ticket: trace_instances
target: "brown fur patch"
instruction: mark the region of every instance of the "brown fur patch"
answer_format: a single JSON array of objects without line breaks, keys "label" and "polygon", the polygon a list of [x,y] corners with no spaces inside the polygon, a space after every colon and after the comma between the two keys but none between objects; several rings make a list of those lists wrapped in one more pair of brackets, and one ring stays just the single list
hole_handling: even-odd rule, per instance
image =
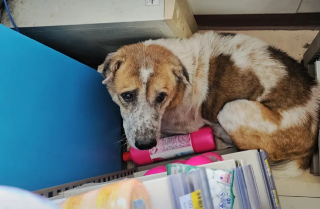
[{"label": "brown fur patch", "polygon": [[133,64],[130,59],[123,64],[122,65],[117,71],[115,75],[114,81],[115,89],[118,94],[122,93],[126,91],[132,91],[130,90],[140,89],[142,86],[142,84],[139,78],[139,75],[138,70],[132,67]]},{"label": "brown fur patch", "polygon": [[180,61],[170,50],[158,45],[145,45],[140,43],[122,47],[115,54],[113,59],[122,59],[124,60],[117,71],[115,72],[114,81],[110,83],[108,87],[111,92],[113,91],[119,94],[129,90],[141,89],[143,85],[140,75],[140,70],[143,68],[152,68],[153,72],[150,76],[146,84],[147,100],[152,104],[159,93],[163,92],[167,93],[169,100],[173,100],[169,103],[169,108],[173,108],[180,104],[183,99],[186,86],[186,84],[176,76],[186,76],[183,71],[183,67],[180,62]]},{"label": "brown fur patch", "polygon": [[125,46],[118,50],[111,58],[110,63],[114,62],[119,59],[122,59],[123,61],[117,70],[114,74],[112,82],[108,82],[108,89],[110,93],[114,93],[119,94],[129,90],[141,89],[142,85],[139,79],[139,71],[141,67],[141,62],[138,61],[139,55],[142,56],[141,51],[143,48],[143,44],[135,44],[130,46],[132,47]]},{"label": "brown fur patch", "polygon": [[266,96],[262,102],[264,105],[273,110],[286,110],[295,106],[304,104],[310,100],[311,92],[311,88],[316,84],[316,80],[309,75],[305,72],[304,67],[295,60],[280,50],[276,49],[272,47],[269,47],[268,50],[271,58],[279,61],[284,65],[288,75],[281,79],[275,88],[272,89],[270,93]]},{"label": "brown fur patch", "polygon": [[264,106],[264,105],[260,103],[255,103],[260,106],[261,113],[262,117],[264,120],[269,121],[274,124],[279,126],[281,123],[282,116],[278,113],[277,112],[273,112],[269,109]]},{"label": "brown fur patch", "polygon": [[257,98],[263,93],[264,87],[260,83],[257,77],[252,72],[248,71],[241,71],[234,64],[229,55],[224,55],[222,54],[217,57],[213,57],[210,59],[208,79],[208,95],[206,101],[202,104],[201,113],[203,118],[211,122],[217,122],[217,116],[220,111],[225,104],[232,101],[239,99],[255,100]]},{"label": "brown fur patch", "polygon": [[[304,124],[285,129],[280,129],[272,133],[273,134],[264,133],[258,130],[243,126],[238,128],[238,129],[230,134],[230,135],[239,149],[247,150],[248,149],[262,149],[267,151],[271,161],[280,161],[289,159],[296,160],[296,159],[300,160],[300,167],[305,169],[305,165],[309,162],[311,154],[313,153],[314,140],[309,139],[315,139],[316,135],[311,129],[311,124],[314,122],[310,116],[309,118]],[[269,115],[263,116],[270,121],[275,120]],[[262,108],[267,109],[266,106]],[[266,112],[262,110],[262,113]]]},{"label": "brown fur patch", "polygon": [[167,107],[168,109],[177,107],[182,102],[184,95],[186,84],[180,79],[183,79],[175,76],[184,76],[183,71],[183,67],[180,62],[180,61],[172,52],[165,48],[161,46],[157,45],[148,45],[146,53],[152,55],[153,65],[153,70],[154,72],[150,78],[147,86],[148,98],[151,98],[155,95],[150,95],[154,92],[158,92],[165,91],[168,95],[170,102]]}]

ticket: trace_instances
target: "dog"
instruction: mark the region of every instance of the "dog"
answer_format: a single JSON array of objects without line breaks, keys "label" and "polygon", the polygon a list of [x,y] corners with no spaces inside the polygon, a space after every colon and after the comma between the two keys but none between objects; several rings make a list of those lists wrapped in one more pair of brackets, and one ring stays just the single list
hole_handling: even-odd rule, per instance
[{"label": "dog", "polygon": [[280,171],[287,176],[297,176],[309,167],[311,157],[314,153],[318,128],[320,89],[317,80],[309,75],[302,65],[282,51],[267,44],[256,38],[240,34],[219,33],[213,32],[198,33],[187,39],[165,39],[151,40],[121,47],[117,52],[109,54],[104,62],[97,68],[104,78],[103,82],[107,87],[113,101],[120,106],[126,136],[131,146],[137,149],[144,150],[154,147],[161,134],[185,134],[193,132],[206,125],[212,126],[216,137],[229,141],[231,139],[240,150],[262,149],[268,152],[271,161],[280,166]]}]

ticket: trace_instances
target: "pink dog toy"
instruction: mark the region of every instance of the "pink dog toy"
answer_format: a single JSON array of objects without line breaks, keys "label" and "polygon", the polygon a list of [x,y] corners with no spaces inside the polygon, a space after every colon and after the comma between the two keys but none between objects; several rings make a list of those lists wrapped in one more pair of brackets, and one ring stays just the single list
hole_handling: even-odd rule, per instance
[{"label": "pink dog toy", "polygon": [[209,151],[214,150],[215,146],[214,141],[212,130],[210,127],[204,127],[190,134],[174,136],[160,139],[157,142],[157,146],[149,150],[138,150],[130,147],[130,152],[123,153],[123,160],[128,161],[132,160],[135,164],[140,165],[145,165],[160,161],[193,153],[201,153]]},{"label": "pink dog toy", "polygon": [[[177,163],[186,164],[194,166],[197,166],[210,163],[219,161],[223,161],[222,157],[218,154],[213,152],[207,152],[209,153],[204,153],[201,155],[193,157],[188,160],[178,160],[171,162],[173,163]],[[147,171],[144,175],[144,176],[161,173],[163,172],[167,172],[166,167],[167,166],[158,166]]]},{"label": "pink dog toy", "polygon": [[[153,168],[147,171],[144,175],[145,176],[149,175],[156,174],[164,172],[167,172],[166,166],[160,166]],[[187,161],[182,159],[181,160],[177,160],[172,162],[173,163],[179,164],[177,163],[183,164]]]},{"label": "pink dog toy", "polygon": [[210,153],[205,153],[201,155],[190,158],[185,164],[192,165],[192,166],[196,166],[210,163],[214,162],[221,161],[223,160],[221,156],[219,154],[212,152],[208,152]]}]

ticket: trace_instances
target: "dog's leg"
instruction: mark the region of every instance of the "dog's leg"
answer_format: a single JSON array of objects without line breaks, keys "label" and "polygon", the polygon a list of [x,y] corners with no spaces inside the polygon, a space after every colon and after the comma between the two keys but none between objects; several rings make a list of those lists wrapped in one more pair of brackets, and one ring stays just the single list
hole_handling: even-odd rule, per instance
[{"label": "dog's leg", "polygon": [[266,141],[262,135],[269,135],[277,131],[281,119],[278,115],[273,113],[268,109],[258,102],[251,101],[245,100],[239,100],[230,102],[225,105],[218,115],[218,120],[221,125],[231,137],[232,139],[238,147],[238,148],[246,150],[249,149],[265,149],[268,151],[269,155],[273,156],[274,149],[269,149],[270,142]]},{"label": "dog's leg", "polygon": [[[267,151],[270,157],[274,160],[283,160],[285,156],[282,156],[278,148],[273,145],[278,144],[277,139],[271,136],[275,133],[280,129],[281,120],[281,116],[277,113],[273,112],[259,102],[250,101],[246,100],[237,100],[232,102],[227,103],[219,113],[218,116],[218,120],[221,125],[226,131],[228,133],[239,149],[247,150],[250,149],[263,149]],[[287,140],[286,138],[281,140]]]},{"label": "dog's leg", "polygon": [[[308,150],[310,149],[312,142],[310,142],[311,135],[305,134],[310,132],[306,127],[304,131],[294,132],[295,128],[291,129],[281,129],[281,122],[282,118],[280,114],[269,109],[259,102],[244,100],[235,100],[237,101],[230,102],[225,105],[218,115],[218,121],[230,136],[239,149],[247,150],[250,149],[262,149],[268,152],[271,161],[276,161],[289,160],[291,164],[290,166],[296,168],[295,174],[300,170],[306,169],[306,165],[308,164]],[[309,143],[308,147],[304,145]]]}]

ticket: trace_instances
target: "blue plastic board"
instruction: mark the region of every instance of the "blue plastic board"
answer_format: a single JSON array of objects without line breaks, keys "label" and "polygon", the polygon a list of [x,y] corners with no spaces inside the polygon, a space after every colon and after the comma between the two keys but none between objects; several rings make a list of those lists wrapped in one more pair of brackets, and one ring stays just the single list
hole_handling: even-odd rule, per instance
[{"label": "blue plastic board", "polygon": [[0,185],[9,185],[31,190],[36,190],[84,179],[121,170],[121,150],[119,145],[121,126],[121,118],[118,106],[114,104],[106,88],[102,83],[102,78],[95,70],[41,44],[10,29],[0,25]]}]

